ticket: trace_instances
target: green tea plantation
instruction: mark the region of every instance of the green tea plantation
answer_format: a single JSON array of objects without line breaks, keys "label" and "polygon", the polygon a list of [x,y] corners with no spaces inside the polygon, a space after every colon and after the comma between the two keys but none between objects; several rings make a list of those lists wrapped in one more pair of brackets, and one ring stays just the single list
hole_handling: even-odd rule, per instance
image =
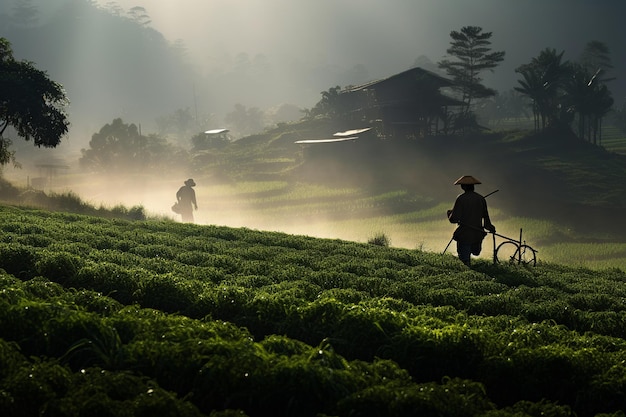
[{"label": "green tea plantation", "polygon": [[6,206],[0,206],[0,416],[289,416],[623,416],[626,405],[626,273],[618,269],[600,270],[576,269],[540,262],[534,268],[477,261],[470,270],[452,255],[247,229],[183,224],[165,220],[121,220]]}]

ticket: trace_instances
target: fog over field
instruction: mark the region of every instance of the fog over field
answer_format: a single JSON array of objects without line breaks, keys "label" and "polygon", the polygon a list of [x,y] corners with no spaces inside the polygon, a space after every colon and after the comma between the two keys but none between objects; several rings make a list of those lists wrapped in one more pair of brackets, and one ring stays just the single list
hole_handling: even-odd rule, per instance
[{"label": "fog over field", "polygon": [[[225,116],[238,104],[265,112],[285,104],[301,109],[310,109],[321,99],[321,92],[335,86],[354,85],[390,76],[418,65],[437,72],[436,63],[445,57],[451,31],[475,25],[492,34],[492,50],[506,52],[505,60],[491,73],[484,73],[484,84],[504,93],[516,86],[519,75],[514,70],[548,48],[565,52],[564,59],[576,61],[587,43],[596,39],[609,46],[615,79],[610,85],[617,107],[626,101],[626,49],[624,49],[626,4],[623,0],[323,0],[99,0],[100,13],[88,13],[77,7],[67,7],[75,0],[1,0],[0,5],[0,35],[10,39],[17,59],[27,59],[66,87],[70,102],[71,131],[57,150],[33,149],[31,144],[14,140],[21,171],[7,166],[5,174],[21,186],[38,177],[51,175],[44,166],[52,160],[62,165],[49,189],[55,191],[74,191],[91,203],[143,205],[149,213],[169,214],[175,191],[193,173],[187,166],[158,178],[132,174],[97,178],[79,171],[78,160],[93,134],[117,117],[140,126],[143,134],[157,133],[157,119],[187,107],[195,117],[197,132],[224,126]],[[275,226],[272,222],[252,221],[249,213],[225,202],[229,193],[208,178],[199,178],[198,192],[199,200],[198,224],[214,223],[262,228]],[[123,36],[137,33],[118,22],[112,24],[103,20],[103,13],[130,17],[132,10],[152,43]],[[37,8],[36,19],[19,25],[10,17],[19,3]],[[312,228],[334,238],[342,233],[309,223],[308,227],[285,227],[286,231],[308,233]],[[451,181],[468,172],[450,172]],[[59,10],[79,13],[59,16]],[[187,147],[189,137],[177,138]],[[450,199],[458,190],[451,186]]]}]

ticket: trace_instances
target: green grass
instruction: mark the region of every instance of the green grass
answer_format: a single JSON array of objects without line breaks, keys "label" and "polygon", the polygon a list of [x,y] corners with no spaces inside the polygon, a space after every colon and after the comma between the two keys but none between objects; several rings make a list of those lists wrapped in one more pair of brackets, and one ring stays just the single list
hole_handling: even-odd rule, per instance
[{"label": "green grass", "polygon": [[621,154],[626,154],[626,133],[617,128],[613,126],[604,126],[602,132],[601,145],[608,150]]},{"label": "green grass", "polygon": [[[369,194],[358,188],[335,188],[318,184],[272,182],[262,181],[257,183],[249,182],[232,187],[224,185],[200,189],[199,194],[206,193],[216,200],[209,217],[216,219],[227,219],[231,213],[238,212],[248,220],[249,224],[259,224],[263,230],[273,230],[319,237],[331,236],[357,242],[365,242],[375,234],[382,233],[389,238],[391,246],[412,249],[418,248],[433,252],[442,252],[451,238],[454,226],[447,222],[444,214],[452,202],[439,202],[431,198],[410,193],[406,190],[384,191]],[[619,233],[598,229],[581,232],[571,225],[553,219],[516,216],[494,204],[489,207],[492,219],[497,226],[498,233],[517,240],[522,229],[523,241],[539,251],[539,260],[593,268],[624,267],[623,257],[618,253],[608,250],[602,260],[598,263],[597,255],[587,250],[589,246],[597,245],[608,248],[621,242]],[[489,238],[485,241],[482,257],[489,260],[493,258],[493,243]],[[562,255],[555,248],[566,245],[577,255],[573,256]],[[448,249],[452,254],[456,251],[453,243]],[[503,241],[498,237],[496,245]]]},{"label": "green grass", "polygon": [[551,261],[574,266],[578,266],[596,269],[619,268],[626,271],[626,243],[584,243],[572,244],[568,243],[566,244],[553,244],[542,247],[541,256],[551,260]]}]

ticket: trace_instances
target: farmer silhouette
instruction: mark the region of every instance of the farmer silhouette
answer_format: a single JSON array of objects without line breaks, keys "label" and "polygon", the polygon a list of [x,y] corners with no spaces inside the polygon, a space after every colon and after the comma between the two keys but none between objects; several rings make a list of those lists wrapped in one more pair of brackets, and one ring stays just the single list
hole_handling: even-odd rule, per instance
[{"label": "farmer silhouette", "polygon": [[457,196],[452,210],[447,211],[449,222],[459,224],[454,232],[453,238],[457,243],[457,251],[459,259],[465,264],[470,266],[471,255],[479,256],[482,248],[482,242],[487,233],[483,230],[486,229],[490,232],[495,233],[495,227],[490,220],[486,200],[483,196],[474,191],[474,185],[482,183],[473,176],[466,175],[455,181],[454,185],[460,185],[464,192]]},{"label": "farmer silhouette", "polygon": [[197,210],[198,206],[197,205],[195,191],[193,188],[196,184],[193,179],[190,178],[184,182],[184,186],[183,186],[177,191],[176,196],[179,208],[179,212],[181,215],[183,222],[194,222],[193,209]]}]

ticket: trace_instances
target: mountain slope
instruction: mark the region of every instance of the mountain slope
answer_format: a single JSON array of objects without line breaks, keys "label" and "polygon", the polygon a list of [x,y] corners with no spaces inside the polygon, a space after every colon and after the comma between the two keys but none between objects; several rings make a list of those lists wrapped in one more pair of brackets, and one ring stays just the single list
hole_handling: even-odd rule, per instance
[{"label": "mountain slope", "polygon": [[[340,186],[347,184],[369,190],[395,190],[403,188],[420,195],[444,202],[450,199],[450,186],[457,177],[468,174],[476,176],[483,182],[479,189],[484,194],[499,188],[498,205],[517,216],[548,218],[569,224],[584,231],[598,229],[611,231],[626,224],[620,213],[626,206],[626,155],[617,154],[579,139],[569,132],[548,130],[540,133],[520,132],[496,133],[463,137],[438,137],[401,141],[387,141],[371,135],[362,137],[353,142],[302,146],[293,144],[297,139],[330,137],[335,132],[345,129],[345,125],[318,120],[283,126],[274,130],[237,141],[220,153],[220,160],[237,161],[231,164],[229,175],[239,178],[257,178],[262,171],[263,178],[278,178],[290,181],[308,181]],[[280,165],[262,164],[273,159],[282,158]]]}]

